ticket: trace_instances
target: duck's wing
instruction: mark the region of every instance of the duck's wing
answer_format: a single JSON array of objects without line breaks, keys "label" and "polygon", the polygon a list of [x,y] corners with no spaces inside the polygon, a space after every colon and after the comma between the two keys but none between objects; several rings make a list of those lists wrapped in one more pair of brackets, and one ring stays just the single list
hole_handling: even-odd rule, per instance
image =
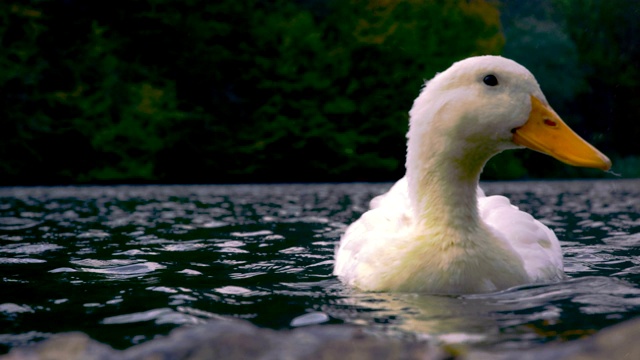
[{"label": "duck's wing", "polygon": [[408,182],[405,176],[394,184],[389,190],[389,191],[374,198],[370,201],[370,209],[374,209],[382,207],[389,208],[395,208],[408,210],[410,206],[408,191]]},{"label": "duck's wing", "polygon": [[478,197],[480,217],[494,232],[500,239],[510,244],[523,260],[525,269],[532,282],[543,282],[557,280],[564,277],[561,248],[558,240],[553,231],[529,214],[519,210],[516,206],[512,205],[506,197],[502,196]]},{"label": "duck's wing", "polygon": [[395,183],[388,192],[374,198],[370,203],[370,209],[348,227],[342,237],[336,251],[334,274],[340,276],[345,282],[350,283],[354,278],[357,272],[362,272],[368,266],[376,252],[385,251],[391,238],[400,231],[406,231],[411,221],[410,217],[409,200],[407,192],[407,182],[404,178]]}]

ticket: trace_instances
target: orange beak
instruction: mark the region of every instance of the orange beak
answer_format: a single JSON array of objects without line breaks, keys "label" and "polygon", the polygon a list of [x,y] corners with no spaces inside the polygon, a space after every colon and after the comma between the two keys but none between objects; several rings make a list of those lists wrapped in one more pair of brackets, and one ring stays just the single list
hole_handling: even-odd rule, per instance
[{"label": "orange beak", "polygon": [[566,125],[554,111],[535,97],[531,95],[531,111],[528,120],[524,125],[513,130],[513,142],[531,149],[551,156],[569,165],[601,169],[605,171],[609,170],[612,164],[608,157],[584,140]]}]

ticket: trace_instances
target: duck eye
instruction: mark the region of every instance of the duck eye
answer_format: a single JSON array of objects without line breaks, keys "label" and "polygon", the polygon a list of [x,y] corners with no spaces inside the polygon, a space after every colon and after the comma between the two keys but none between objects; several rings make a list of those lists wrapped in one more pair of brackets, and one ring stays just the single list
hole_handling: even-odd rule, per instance
[{"label": "duck eye", "polygon": [[495,75],[489,74],[491,75],[486,75],[483,80],[484,83],[489,86],[494,86],[498,85],[498,81]]}]

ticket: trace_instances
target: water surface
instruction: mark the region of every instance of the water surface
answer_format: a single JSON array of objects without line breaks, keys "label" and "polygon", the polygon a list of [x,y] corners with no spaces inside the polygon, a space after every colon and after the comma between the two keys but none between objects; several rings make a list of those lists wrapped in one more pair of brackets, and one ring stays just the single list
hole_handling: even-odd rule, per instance
[{"label": "water surface", "polygon": [[280,329],[319,324],[351,323],[365,325],[373,332],[452,343],[466,343],[483,349],[526,349],[545,342],[564,341],[587,336],[602,328],[640,315],[640,180],[608,181],[518,182],[482,184],[488,194],[504,194],[523,210],[533,214],[556,232],[563,246],[568,280],[554,284],[521,286],[498,293],[466,296],[434,296],[418,294],[365,294],[346,288],[331,274],[335,246],[346,226],[366,210],[370,198],[387,190],[391,184],[246,185],[217,186],[141,186],[0,188],[0,352],[65,331],[83,331],[93,338],[121,349],[164,335],[176,327],[201,323],[224,315],[246,319],[259,326]]}]

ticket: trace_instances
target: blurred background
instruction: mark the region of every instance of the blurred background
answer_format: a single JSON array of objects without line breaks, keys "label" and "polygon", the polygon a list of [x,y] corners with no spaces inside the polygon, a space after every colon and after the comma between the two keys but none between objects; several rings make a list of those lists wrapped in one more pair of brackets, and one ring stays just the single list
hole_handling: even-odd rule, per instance
[{"label": "blurred background", "polygon": [[[455,61],[474,55],[499,54],[520,62],[534,73],[552,106],[573,129],[613,159],[613,171],[622,177],[640,177],[640,2],[628,0],[573,0],[505,1],[455,0],[137,0],[119,1],[43,0],[21,1],[5,0],[0,3],[0,185],[107,183],[218,183],[360,181],[393,181],[403,176],[408,111],[423,82]],[[577,169],[528,150],[506,152],[491,160],[482,175],[484,180],[542,178],[614,177],[597,170]]]}]

